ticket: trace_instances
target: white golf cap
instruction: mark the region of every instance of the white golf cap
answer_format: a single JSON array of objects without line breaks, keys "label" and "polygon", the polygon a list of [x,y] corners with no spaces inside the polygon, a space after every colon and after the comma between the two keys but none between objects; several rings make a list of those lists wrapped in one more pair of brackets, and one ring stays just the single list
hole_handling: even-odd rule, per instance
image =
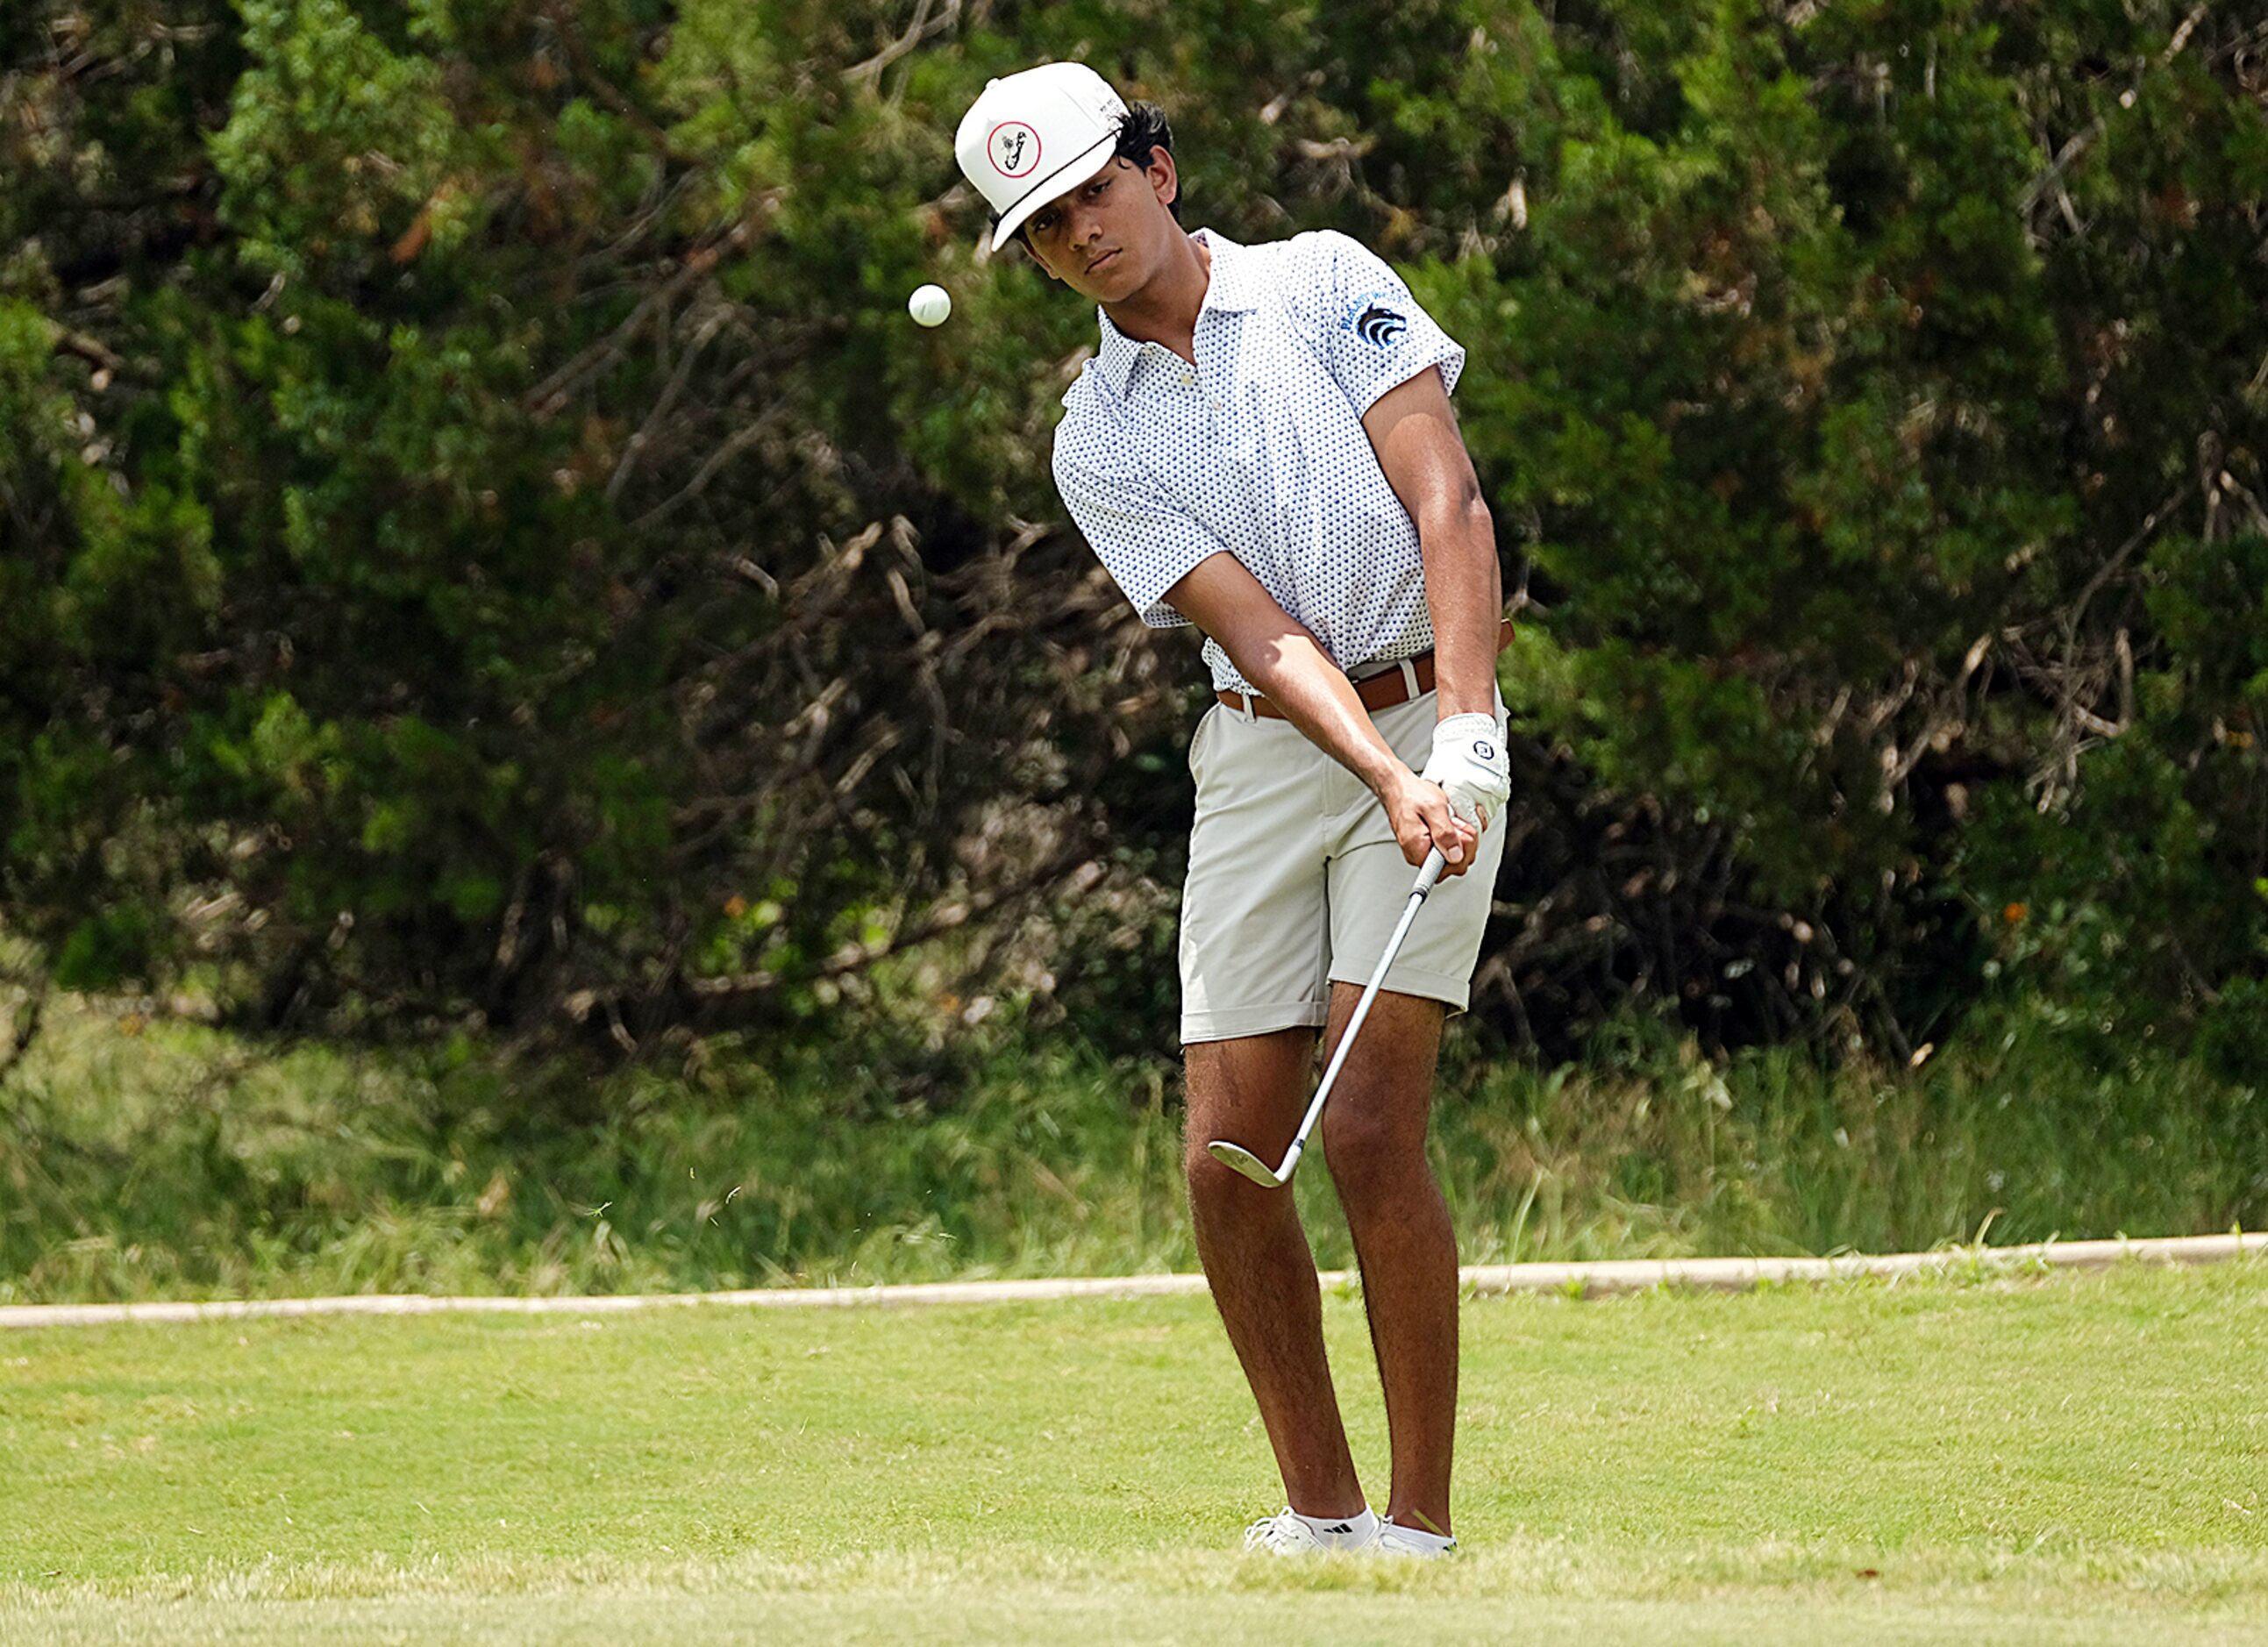
[{"label": "white golf cap", "polygon": [[962,172],[986,198],[997,217],[994,243],[1004,243],[1033,211],[1101,172],[1110,161],[1128,107],[1116,92],[1095,70],[1078,62],[1054,62],[991,81],[965,114],[955,136],[956,158]]}]

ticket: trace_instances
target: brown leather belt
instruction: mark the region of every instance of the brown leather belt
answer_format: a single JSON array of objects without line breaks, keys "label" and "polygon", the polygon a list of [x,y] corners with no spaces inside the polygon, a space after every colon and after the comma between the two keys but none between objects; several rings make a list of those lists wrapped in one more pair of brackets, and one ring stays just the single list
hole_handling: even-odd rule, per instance
[{"label": "brown leather belt", "polygon": [[[1408,670],[1390,665],[1383,672],[1353,683],[1358,698],[1366,709],[1373,711],[1395,706],[1435,689],[1434,652],[1429,651],[1406,660]],[[1220,703],[1260,718],[1288,719],[1285,714],[1263,696],[1223,690],[1216,694]],[[1515,629],[1513,621],[1507,617],[1500,621],[1498,648],[1499,654],[1510,644]]]}]

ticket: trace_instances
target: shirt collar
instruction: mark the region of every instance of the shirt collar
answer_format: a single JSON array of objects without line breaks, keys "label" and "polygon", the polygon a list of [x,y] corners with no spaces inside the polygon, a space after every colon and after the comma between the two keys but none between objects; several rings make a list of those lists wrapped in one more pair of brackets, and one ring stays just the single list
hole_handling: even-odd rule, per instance
[{"label": "shirt collar", "polygon": [[[1200,308],[1199,325],[1209,312],[1240,312],[1257,306],[1250,261],[1244,247],[1208,228],[1201,228],[1190,238],[1203,242],[1212,254],[1207,289]],[[1101,337],[1097,361],[1114,394],[1123,399],[1143,345],[1121,332],[1099,306],[1097,312]]]}]

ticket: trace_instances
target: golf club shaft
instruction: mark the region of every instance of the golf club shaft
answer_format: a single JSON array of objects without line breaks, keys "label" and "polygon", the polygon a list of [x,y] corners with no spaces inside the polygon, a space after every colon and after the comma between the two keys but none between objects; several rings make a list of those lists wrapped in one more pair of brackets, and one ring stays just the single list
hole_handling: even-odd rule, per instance
[{"label": "golf club shaft", "polygon": [[1447,864],[1442,852],[1432,848],[1418,874],[1403,913],[1339,1041],[1278,1173],[1279,1180],[1287,1179],[1295,1166],[1388,972],[1395,959],[1418,912]]}]

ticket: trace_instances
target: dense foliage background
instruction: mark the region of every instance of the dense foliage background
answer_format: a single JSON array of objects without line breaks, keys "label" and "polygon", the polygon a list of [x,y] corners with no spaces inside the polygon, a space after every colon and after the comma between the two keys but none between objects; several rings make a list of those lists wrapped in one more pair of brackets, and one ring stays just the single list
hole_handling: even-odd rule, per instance
[{"label": "dense foliage background", "polygon": [[[988,0],[24,0],[0,16],[0,897],[33,973],[74,989],[128,989],[247,1028],[350,1038],[463,1033],[630,1055],[729,1029],[762,1051],[882,1025],[933,1042],[997,1008],[1110,1054],[1170,1048],[1174,901],[1189,798],[1179,756],[1203,687],[1187,636],[1145,635],[1063,518],[1046,463],[1057,398],[1094,337],[1092,315],[986,233],[949,153],[954,122],[989,76],[1077,55],[1174,118],[1192,222],[1256,240],[1328,224],[1379,246],[1473,353],[1461,400],[1524,621],[1503,674],[1522,729],[1506,864],[1476,1002],[1482,1033],[1559,1055],[1649,1003],[1713,1047],[1793,1040],[1908,1060],[1984,1000],[2018,995],[2102,1045],[2185,1046],[2232,1077],[2268,1062],[2268,23],[2255,8],[2142,0],[1560,0],[1028,4]],[[902,298],[927,278],[954,291],[953,324],[917,332]]]}]

